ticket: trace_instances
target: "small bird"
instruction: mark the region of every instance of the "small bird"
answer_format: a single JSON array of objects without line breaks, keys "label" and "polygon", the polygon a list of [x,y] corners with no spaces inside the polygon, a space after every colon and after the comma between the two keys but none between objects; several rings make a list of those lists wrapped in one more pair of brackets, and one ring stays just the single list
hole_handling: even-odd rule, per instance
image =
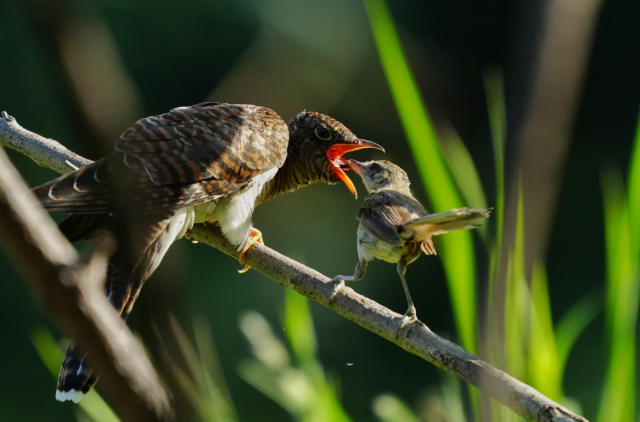
[{"label": "small bird", "polygon": [[[195,223],[218,223],[225,237],[241,251],[241,262],[247,249],[256,242],[263,243],[261,233],[250,225],[255,206],[278,195],[317,182],[333,184],[342,180],[355,195],[355,187],[343,170],[342,154],[364,148],[384,149],[376,143],[359,139],[341,123],[324,114],[303,111],[286,124],[273,110],[253,105],[218,103],[203,103],[192,106],[176,108],[167,113],[141,119],[122,134],[115,147],[117,152],[32,190],[48,212],[72,213],[58,226],[71,242],[97,237],[105,229],[116,234],[117,248],[108,265],[105,293],[123,319],[127,318],[145,281],[155,270],[172,243],[187,234]],[[59,375],[56,399],[78,402],[96,383],[98,376],[72,340]]]},{"label": "small bird", "polygon": [[436,250],[432,240],[433,236],[460,230],[476,228],[480,222],[488,217],[492,209],[482,209],[462,208],[436,214],[428,215],[421,204],[411,195],[409,178],[403,169],[389,161],[372,161],[361,163],[351,159],[344,159],[344,164],[360,175],[369,194],[359,209],[357,215],[360,222],[357,233],[357,247],[359,260],[353,276],[340,275],[334,278],[333,282],[358,281],[364,277],[368,262],[376,258],[392,263],[398,263],[397,267],[406,295],[409,308],[405,314],[398,331],[417,319],[416,309],[411,298],[405,276],[407,266],[418,258],[422,251],[427,255],[436,255]]}]

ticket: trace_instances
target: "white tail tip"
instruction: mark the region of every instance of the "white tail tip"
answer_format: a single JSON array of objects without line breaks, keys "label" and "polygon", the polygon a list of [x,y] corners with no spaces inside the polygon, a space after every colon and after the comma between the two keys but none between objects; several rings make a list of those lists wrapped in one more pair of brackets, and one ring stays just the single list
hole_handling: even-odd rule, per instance
[{"label": "white tail tip", "polygon": [[66,401],[73,401],[74,403],[78,403],[84,397],[84,393],[81,391],[77,391],[73,389],[72,390],[65,392],[64,392],[57,390],[56,393],[56,400],[63,402]]}]

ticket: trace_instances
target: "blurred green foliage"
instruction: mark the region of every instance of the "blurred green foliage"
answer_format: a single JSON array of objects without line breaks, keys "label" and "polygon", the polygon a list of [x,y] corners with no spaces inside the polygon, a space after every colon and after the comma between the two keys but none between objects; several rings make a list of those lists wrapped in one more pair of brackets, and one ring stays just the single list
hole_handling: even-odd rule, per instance
[{"label": "blurred green foliage", "polygon": [[[465,205],[495,207],[478,241],[470,232],[444,236],[438,245],[442,260],[423,258],[413,263],[407,276],[422,321],[494,362],[556,400],[582,411],[590,419],[625,421],[637,419],[636,351],[640,206],[640,129],[631,143],[638,122],[640,28],[635,23],[640,3],[629,0],[610,0],[605,6],[566,173],[547,261],[538,263],[530,280],[523,278],[521,236],[509,255],[508,302],[491,303],[501,251],[508,143],[526,100],[527,57],[535,26],[532,2],[477,2],[466,0],[385,3],[381,0],[319,2],[279,0],[152,2],[140,0],[4,0],[0,24],[6,60],[0,68],[0,106],[27,128],[57,140],[92,159],[111,148],[115,137],[138,118],[206,100],[253,103],[272,107],[286,119],[305,108],[331,114],[360,136],[384,144],[388,154],[354,153],[354,159],[390,159],[408,170],[417,197],[434,212]],[[357,420],[454,422],[467,421],[478,407],[454,379],[324,309],[288,292],[254,272],[236,275],[238,264],[204,246],[178,242],[145,288],[129,323],[142,337],[155,361],[184,393],[181,404],[197,420],[310,420],[314,417]],[[0,355],[0,420],[40,421],[109,420],[115,418],[94,392],[82,401],[82,415],[75,404],[54,402],[55,383],[37,357],[29,337],[34,326],[50,325],[4,255],[0,255],[3,290],[0,300],[4,340]],[[269,246],[328,275],[346,273],[357,261],[355,242],[357,204],[343,186],[313,186],[259,206],[254,218]],[[403,310],[405,298],[392,265],[374,263],[364,282],[353,287],[394,310]],[[51,337],[38,330],[32,339],[50,372],[57,374],[62,355]],[[55,177],[16,154],[10,155],[31,186]],[[498,307],[504,309],[504,321],[488,321],[487,331],[479,332],[486,310]],[[625,186],[619,170],[597,171],[607,161],[624,167],[632,157]],[[195,313],[203,317],[194,323],[193,341],[180,329]],[[493,406],[495,421],[518,419],[500,406]],[[245,357],[247,336],[255,357]],[[286,346],[276,333],[283,328]],[[241,330],[233,323],[242,315]]]}]

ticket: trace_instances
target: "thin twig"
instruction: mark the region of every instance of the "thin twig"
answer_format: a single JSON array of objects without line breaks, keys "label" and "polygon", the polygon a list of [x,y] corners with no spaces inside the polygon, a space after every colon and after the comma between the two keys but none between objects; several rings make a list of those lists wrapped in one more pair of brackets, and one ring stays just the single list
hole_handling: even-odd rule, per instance
[{"label": "thin twig", "polygon": [[[413,323],[397,337],[396,332],[402,316],[340,284],[335,284],[327,277],[263,245],[256,245],[245,255],[245,260],[253,269],[331,309],[354,322],[465,381],[485,391],[492,397],[527,419],[539,422],[588,422],[585,418],[578,416],[544,396],[531,387],[513,378],[457,345],[438,336],[420,321]],[[232,245],[222,236],[218,227],[214,225],[196,225],[191,232],[192,239],[212,246],[233,257],[238,258],[237,248]],[[35,135],[23,137],[22,151],[37,162],[43,148],[36,145],[42,137]],[[8,144],[4,134],[11,130],[0,118],[0,145]],[[57,168],[63,160],[58,163],[49,162],[48,168]],[[11,127],[18,126],[14,119]]]},{"label": "thin twig", "polygon": [[[114,248],[110,235],[102,239],[85,258],[80,257],[30,192],[4,151],[0,147],[0,233],[5,247],[27,279],[46,310],[58,320],[67,333],[73,336],[81,349],[91,355],[91,363],[102,376],[104,385],[114,402],[117,411],[126,421],[165,421],[171,419],[171,412],[169,396],[139,344],[106,298],[101,282],[105,276],[108,259]],[[24,139],[27,134],[24,130],[9,138],[4,136],[8,128],[15,128],[18,124],[3,113],[0,123],[2,144],[6,145],[16,139]],[[67,156],[66,149],[58,145],[54,152],[42,155],[36,162],[49,164],[55,169],[64,170],[64,159],[56,163],[50,157]],[[40,155],[55,141],[32,137],[38,143],[45,141],[37,150]]]}]

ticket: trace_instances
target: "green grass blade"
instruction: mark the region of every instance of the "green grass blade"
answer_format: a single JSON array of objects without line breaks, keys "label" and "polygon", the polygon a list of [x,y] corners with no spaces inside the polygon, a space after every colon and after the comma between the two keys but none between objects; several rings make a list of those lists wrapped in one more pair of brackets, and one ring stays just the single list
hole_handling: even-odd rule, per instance
[{"label": "green grass blade", "polygon": [[467,420],[464,412],[464,405],[462,393],[462,381],[448,373],[443,372],[439,374],[442,381],[442,393],[447,412],[447,418],[448,422],[464,422]]},{"label": "green grass blade", "polygon": [[506,142],[506,109],[504,101],[504,92],[501,72],[497,70],[490,70],[485,73],[484,80],[488,112],[493,144],[494,156],[496,191],[496,210],[494,211],[497,230],[496,237],[496,241],[501,241],[505,192],[504,173],[504,153]]},{"label": "green grass blade", "polygon": [[559,373],[563,376],[569,355],[576,341],[584,331],[602,310],[603,307],[602,294],[599,288],[585,295],[567,311],[557,324],[555,329],[559,363]]},{"label": "green grass blade", "polygon": [[298,366],[313,387],[313,392],[308,400],[310,404],[312,419],[317,420],[346,421],[350,420],[339,401],[334,390],[326,377],[320,361],[317,358],[317,343],[313,321],[309,306],[309,301],[303,296],[292,290],[286,289],[285,294],[285,311],[283,316],[286,336]]},{"label": "green grass blade", "polygon": [[620,178],[607,174],[604,179],[603,185],[605,209],[605,226],[607,253],[608,288],[606,314],[611,346],[606,382],[601,401],[598,420],[602,422],[609,421],[626,421],[635,419],[635,408],[636,328],[639,294],[639,286],[637,268],[637,258],[632,255],[632,247],[629,215]]},{"label": "green grass blade", "polygon": [[[487,203],[485,195],[478,172],[472,158],[462,140],[454,129],[451,127],[443,137],[442,150],[445,161],[467,206],[478,208],[487,208]],[[487,227],[485,224],[476,229],[486,243]]]},{"label": "green grass blade", "polygon": [[[32,342],[39,356],[53,376],[57,378],[59,372],[59,368],[64,358],[64,354],[57,344],[50,332],[44,328],[36,328],[31,335]],[[89,418],[95,422],[120,422],[120,420],[113,410],[109,406],[100,396],[97,392],[93,391],[85,396],[78,404],[83,411],[87,414]]]},{"label": "green grass blade", "polygon": [[445,161],[465,201],[467,206],[478,208],[487,208],[487,203],[486,198],[478,172],[470,154],[459,135],[455,130],[449,129],[444,137],[442,144],[442,150]]},{"label": "green grass blade", "polygon": [[553,400],[560,401],[563,397],[561,366],[552,319],[547,280],[546,270],[542,264],[537,263],[534,267],[531,284],[531,297],[532,305],[530,343],[528,347],[528,379],[531,386]]},{"label": "green grass blade", "polygon": [[203,365],[209,375],[206,379],[209,393],[211,395],[216,394],[220,394],[220,400],[224,403],[224,407],[229,419],[233,420],[237,419],[237,414],[233,402],[218,356],[217,351],[211,333],[211,329],[202,318],[194,318],[194,331],[197,349]]},{"label": "green grass blade", "polygon": [[[219,376],[214,380],[211,374],[216,372],[216,363],[209,366],[204,362],[211,362],[215,357],[215,353],[204,357],[193,347],[186,334],[174,317],[170,314],[170,325],[180,351],[189,371],[188,377],[175,365],[174,372],[187,396],[199,413],[202,420],[211,421],[232,421],[237,420],[235,409],[226,392],[226,386]],[[200,344],[203,344],[203,333],[200,332]]]},{"label": "green grass blade", "polygon": [[630,230],[632,234],[631,241],[631,256],[637,258],[640,254],[640,116],[639,116],[636,130],[634,146],[630,166],[628,180],[628,202],[630,221]]},{"label": "green grass blade", "polygon": [[240,377],[250,384],[290,413],[295,416],[300,414],[300,408],[286,396],[281,390],[279,381],[276,374],[271,369],[267,367],[259,361],[248,359],[240,362],[238,369]]},{"label": "green grass blade", "polygon": [[352,422],[339,401],[332,383],[329,382],[316,355],[316,341],[312,318],[306,298],[291,290],[286,290],[284,318],[285,331],[291,347],[294,351],[296,367],[292,366],[285,347],[274,335],[265,319],[257,312],[247,312],[241,318],[240,327],[251,344],[256,360],[246,360],[239,367],[241,377],[292,414],[300,422],[322,422],[326,420],[341,422]]},{"label": "green grass blade", "polygon": [[492,218],[496,228],[494,241],[491,253],[491,265],[489,283],[490,281],[488,299],[489,297],[488,309],[492,308],[491,300],[493,297],[493,288],[496,277],[496,272],[500,266],[500,260],[502,253],[502,243],[504,216],[505,188],[504,173],[504,160],[506,137],[506,113],[502,75],[500,71],[494,69],[486,72],[484,78],[484,82],[487,101],[487,106],[490,126],[491,130],[494,155],[495,178],[496,188],[496,203],[492,214]]},{"label": "green grass blade", "polygon": [[415,415],[412,410],[396,397],[388,394],[384,394],[376,397],[373,403],[373,410],[375,415],[383,422],[418,422],[418,419]]},{"label": "green grass blade", "polygon": [[290,357],[286,348],[274,335],[266,320],[258,313],[254,311],[248,311],[241,316],[239,324],[242,331],[248,340],[252,348],[252,352],[261,363],[272,370],[277,371],[290,365]]},{"label": "green grass blade", "polygon": [[517,213],[516,236],[514,247],[510,254],[507,269],[507,276],[505,294],[504,314],[505,338],[505,354],[507,358],[507,366],[509,374],[519,379],[525,379],[527,368],[524,354],[526,347],[525,333],[523,329],[526,325],[527,319],[529,300],[524,270],[524,216],[522,190],[520,188]]},{"label": "green grass blade", "polygon": [[316,362],[316,351],[317,347],[315,333],[312,318],[307,299],[293,290],[287,289],[285,292],[285,302],[284,323],[286,335],[296,361],[301,365],[310,362]]},{"label": "green grass blade", "polygon": [[[390,13],[384,0],[363,0],[381,61],[396,107],[428,196],[435,211],[443,211],[463,205],[455,185],[442,156],[435,130],[403,53]],[[475,260],[471,234],[467,232],[459,232],[442,236],[442,256],[450,292],[459,339],[464,348],[472,352],[476,351],[476,334],[477,330]]]}]

